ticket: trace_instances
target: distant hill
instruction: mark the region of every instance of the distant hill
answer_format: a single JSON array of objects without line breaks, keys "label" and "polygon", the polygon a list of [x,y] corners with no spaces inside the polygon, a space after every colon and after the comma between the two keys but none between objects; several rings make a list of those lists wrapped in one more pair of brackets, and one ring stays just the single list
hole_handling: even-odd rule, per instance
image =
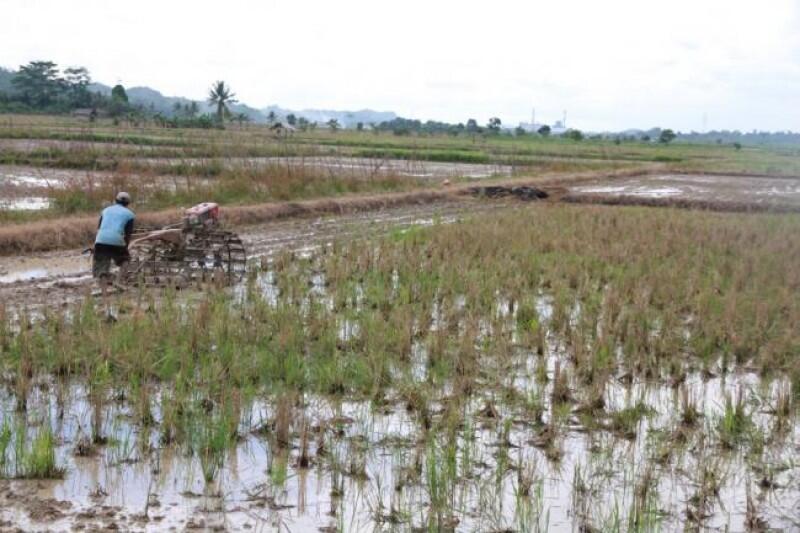
[{"label": "distant hill", "polygon": [[[379,112],[366,109],[355,111],[345,111],[306,109],[297,111],[274,106],[269,106],[260,110],[241,103],[230,105],[232,113],[245,113],[253,123],[266,123],[269,112],[274,112],[278,120],[284,120],[288,114],[293,114],[297,117],[304,117],[311,122],[323,124],[332,119],[336,119],[342,127],[355,127],[358,122],[365,124],[394,120],[397,116],[394,112]],[[144,108],[168,116],[173,115],[175,102],[183,105],[191,103],[190,98],[165,96],[157,90],[147,87],[132,87],[126,89],[129,100],[133,105],[140,105]],[[110,95],[112,88],[104,84],[94,83],[89,87],[92,92],[98,92],[105,95]],[[197,101],[201,113],[214,113],[215,109],[204,101]]]},{"label": "distant hill", "polygon": [[305,109],[296,111],[280,108],[276,106],[270,106],[261,110],[264,115],[268,115],[270,111],[275,112],[277,116],[284,117],[291,112],[298,117],[303,117],[312,122],[323,124],[332,119],[336,119],[342,127],[354,127],[360,122],[366,125],[372,123],[378,124],[382,122],[394,120],[398,116],[393,112],[383,112],[366,109],[355,111],[345,111],[327,110]]}]

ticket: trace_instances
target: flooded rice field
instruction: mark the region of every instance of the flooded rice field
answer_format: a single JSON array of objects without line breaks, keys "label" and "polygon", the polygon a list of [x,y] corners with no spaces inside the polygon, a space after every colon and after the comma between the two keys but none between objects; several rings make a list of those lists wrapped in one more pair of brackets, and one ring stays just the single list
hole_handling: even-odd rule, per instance
[{"label": "flooded rice field", "polygon": [[338,157],[284,158],[270,157],[266,158],[230,158],[212,159],[188,158],[160,159],[130,159],[139,170],[111,171],[97,171],[26,166],[0,165],[0,210],[40,210],[50,207],[58,191],[66,189],[88,190],[92,188],[114,186],[151,191],[163,190],[176,192],[214,186],[216,178],[207,176],[224,170],[240,170],[247,173],[275,172],[289,179],[296,175],[300,179],[311,176],[319,180],[337,179],[362,180],[404,178],[421,181],[427,180],[440,181],[459,178],[476,179],[494,176],[511,176],[511,166],[497,165],[348,158]]},{"label": "flooded rice field", "polygon": [[750,205],[758,207],[783,206],[800,209],[800,178],[777,178],[742,176],[668,174],[670,175],[651,175],[625,178],[599,179],[581,183],[570,188],[570,196],[586,199],[621,198],[648,200],[697,202],[702,204],[739,205]]},{"label": "flooded rice field", "polygon": [[217,158],[166,158],[137,160],[156,166],[167,165],[197,167],[212,165],[221,165],[228,168],[243,167],[254,167],[276,165],[297,170],[307,169],[320,170],[332,176],[342,176],[368,178],[377,176],[396,175],[420,179],[485,178],[495,176],[510,176],[513,168],[507,165],[426,161],[407,159],[365,158],[338,156],[313,156],[309,157],[291,156],[289,157],[259,157],[241,158],[237,157]]},{"label": "flooded rice field", "polygon": [[[264,225],[242,233],[255,259],[246,280],[234,288],[177,294],[133,290],[106,303],[90,299],[61,310],[43,308],[36,322],[0,320],[4,354],[0,390],[0,527],[60,531],[85,529],[254,531],[512,531],[797,530],[800,526],[800,436],[797,415],[798,380],[791,373],[797,330],[796,218],[685,212],[468,202]],[[4,286],[52,294],[56,273],[33,281],[12,281]],[[32,265],[8,266],[10,276]],[[67,276],[86,272],[65,266]]]},{"label": "flooded rice field", "polygon": [[0,190],[5,195],[16,192],[39,192],[52,188],[59,188],[74,180],[90,178],[97,179],[105,174],[88,171],[80,171],[65,169],[55,169],[26,166],[0,165]]},{"label": "flooded rice field", "polygon": [[201,177],[185,177],[144,174],[129,171],[121,172],[51,168],[28,166],[0,165],[0,210],[42,210],[52,206],[54,196],[66,189],[77,189],[81,191],[90,191],[96,188],[111,187],[175,191],[209,184],[209,179]]},{"label": "flooded rice field", "polygon": [[[131,530],[196,529],[227,531],[359,531],[375,529],[479,531],[568,531],[674,530],[693,524],[710,530],[746,531],[756,522],[769,529],[789,531],[800,528],[798,445],[798,429],[782,429],[773,409],[787,385],[779,380],[763,383],[751,375],[707,376],[689,375],[680,388],[619,380],[610,382],[602,398],[603,408],[551,404],[559,355],[519,354],[501,389],[478,390],[469,401],[458,402],[457,411],[467,422],[451,435],[430,435],[430,427],[451,416],[452,392],[447,386],[420,412],[398,391],[389,391],[380,404],[302,395],[287,407],[266,399],[254,399],[238,408],[235,440],[220,457],[203,457],[167,444],[159,427],[164,415],[160,402],[169,400],[171,394],[152,389],[151,424],[137,424],[137,411],[122,400],[100,399],[81,387],[46,382],[29,402],[27,422],[19,419],[10,396],[1,400],[5,423],[42,428],[52,423],[56,461],[64,470],[64,480],[0,481],[0,522],[27,530],[43,528],[53,531],[102,528]],[[725,416],[724,398],[741,398],[755,428],[769,437],[761,444],[764,460],[737,450],[721,450],[718,442],[707,436],[703,426],[716,427]],[[417,348],[417,381],[429,380],[425,350]],[[278,440],[276,419],[289,416],[285,443]],[[503,399],[517,395],[528,398],[531,411]],[[687,401],[691,404],[696,422],[686,423]],[[190,400],[200,405],[206,400],[198,395]]]}]

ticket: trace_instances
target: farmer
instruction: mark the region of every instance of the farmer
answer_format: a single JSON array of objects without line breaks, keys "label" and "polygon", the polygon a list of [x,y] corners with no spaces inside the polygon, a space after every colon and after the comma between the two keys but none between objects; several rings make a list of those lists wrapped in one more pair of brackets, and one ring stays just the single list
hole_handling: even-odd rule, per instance
[{"label": "farmer", "polygon": [[111,260],[121,269],[128,262],[129,258],[128,247],[133,229],[135,215],[128,207],[130,200],[130,195],[126,192],[119,192],[116,197],[115,204],[104,209],[101,214],[98,226],[98,230],[94,247],[92,273],[95,278],[107,279],[110,275]]}]

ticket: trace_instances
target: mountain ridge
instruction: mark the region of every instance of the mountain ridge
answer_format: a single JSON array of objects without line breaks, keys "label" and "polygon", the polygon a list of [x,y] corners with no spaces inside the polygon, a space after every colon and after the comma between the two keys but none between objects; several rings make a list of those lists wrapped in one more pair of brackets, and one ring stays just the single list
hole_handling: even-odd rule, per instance
[{"label": "mountain ridge", "polygon": [[[287,115],[292,114],[297,118],[304,117],[310,122],[324,123],[335,118],[342,127],[354,127],[360,122],[364,124],[385,122],[398,117],[393,111],[377,111],[369,109],[349,110],[336,110],[307,108],[300,110],[293,110],[275,105],[271,105],[263,108],[255,108],[243,103],[229,104],[229,108],[233,114],[243,113],[254,123],[267,123],[270,111],[275,113],[277,120],[285,122]],[[200,113],[214,113],[216,109],[204,100],[199,101],[180,96],[166,96],[156,89],[145,86],[136,86],[125,89],[130,103],[142,106],[167,116],[174,115],[174,104],[186,105],[193,101],[198,103]],[[111,87],[101,83],[91,83],[89,90],[110,96]]]}]

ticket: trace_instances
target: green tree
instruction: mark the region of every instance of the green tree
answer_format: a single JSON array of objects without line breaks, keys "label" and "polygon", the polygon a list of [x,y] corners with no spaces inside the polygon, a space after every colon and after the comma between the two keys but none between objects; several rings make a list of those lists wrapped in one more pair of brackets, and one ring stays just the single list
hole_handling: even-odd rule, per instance
[{"label": "green tree", "polygon": [[225,117],[230,115],[229,105],[237,102],[235,95],[224,81],[216,81],[210,89],[208,99],[209,105],[215,106],[217,110],[216,115],[218,124],[222,125]]},{"label": "green tree", "polygon": [[309,122],[306,118],[301,116],[297,120],[297,124],[298,128],[302,131],[306,131],[309,127]]},{"label": "green tree", "polygon": [[274,110],[270,110],[270,111],[267,116],[267,121],[269,124],[273,124],[277,121],[277,116]]},{"label": "green tree", "polygon": [[469,118],[466,124],[466,131],[469,133],[476,133],[480,131],[480,129],[478,125],[476,120],[472,118]]},{"label": "green tree", "polygon": [[568,139],[576,141],[580,141],[584,139],[584,135],[580,130],[576,129],[569,129],[564,132],[563,136]]},{"label": "green tree", "polygon": [[236,122],[238,122],[240,128],[243,128],[243,124],[250,121],[250,117],[244,113],[242,112],[236,114],[233,118]]},{"label": "green tree", "polygon": [[336,132],[340,127],[340,125],[337,119],[333,118],[325,122],[328,127],[332,132]]},{"label": "green tree", "polygon": [[665,129],[660,132],[659,138],[659,142],[665,144],[672,142],[677,136],[673,130],[669,129]]},{"label": "green tree", "polygon": [[112,89],[111,93],[111,97],[112,101],[114,101],[127,104],[129,101],[125,88],[120,84],[116,84]]},{"label": "green tree", "polygon": [[71,105],[77,107],[83,107],[91,105],[92,96],[88,89],[88,87],[91,82],[91,78],[88,71],[85,67],[71,67],[64,70],[64,82],[66,83]]},{"label": "green tree", "polygon": [[357,131],[363,131],[364,127],[364,126],[363,122],[357,122],[356,127]]},{"label": "green tree", "polygon": [[12,80],[12,83],[21,96],[23,101],[34,106],[46,106],[51,104],[64,89],[65,85],[59,74],[56,64],[50,61],[33,61],[21,67]]},{"label": "green tree", "polygon": [[548,137],[551,133],[551,127],[548,125],[542,125],[537,131],[538,134],[544,137]]},{"label": "green tree", "polygon": [[487,124],[487,128],[490,132],[495,133],[499,132],[502,124],[500,118],[496,117],[491,117]]},{"label": "green tree", "polygon": [[297,124],[297,118],[293,113],[289,113],[286,117],[286,120],[289,125],[294,126]]},{"label": "green tree", "polygon": [[129,107],[129,100],[125,89],[121,84],[117,84],[112,88],[111,95],[111,103],[109,109],[109,114],[114,118],[118,117],[128,111]]}]

